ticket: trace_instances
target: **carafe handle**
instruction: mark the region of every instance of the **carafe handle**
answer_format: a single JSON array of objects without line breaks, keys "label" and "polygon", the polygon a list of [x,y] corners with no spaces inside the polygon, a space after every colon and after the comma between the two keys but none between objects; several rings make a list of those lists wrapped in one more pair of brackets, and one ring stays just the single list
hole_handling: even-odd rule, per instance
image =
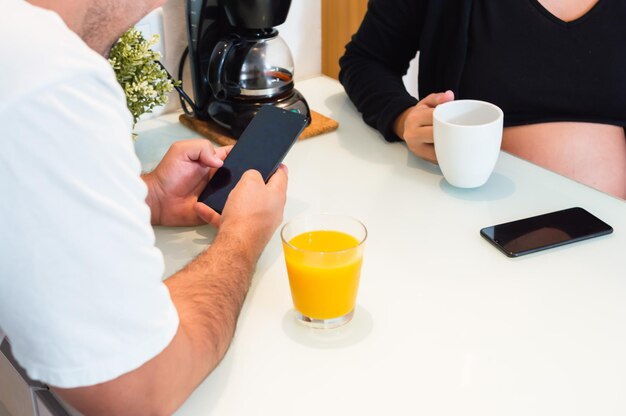
[{"label": "carafe handle", "polygon": [[240,44],[241,40],[238,36],[233,36],[233,37],[222,39],[215,45],[209,62],[208,75],[208,81],[214,95],[217,99],[224,99],[229,95],[239,95],[239,86],[226,86],[225,81],[223,76],[226,59],[233,47]]}]

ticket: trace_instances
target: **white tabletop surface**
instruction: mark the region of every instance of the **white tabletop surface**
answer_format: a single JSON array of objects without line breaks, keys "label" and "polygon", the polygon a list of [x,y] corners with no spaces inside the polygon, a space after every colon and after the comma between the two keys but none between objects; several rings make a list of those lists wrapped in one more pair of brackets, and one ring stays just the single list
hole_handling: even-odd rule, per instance
[{"label": "white tabletop surface", "polygon": [[[354,321],[344,327],[328,331],[308,329],[295,323],[278,231],[260,259],[255,278],[242,311],[233,344],[219,367],[203,382],[179,411],[178,415],[626,415],[626,203],[501,152],[494,174],[483,188],[465,191],[448,186],[437,167],[414,157],[402,143],[387,144],[377,132],[365,125],[338,83],[322,76],[297,83],[312,108],[340,122],[338,131],[296,143],[286,159],[290,174],[285,220],[309,212],[347,213],[361,220],[369,230]],[[614,227],[614,234],[515,259],[507,258],[478,235],[481,227],[574,206],[584,207]],[[166,258],[166,275],[172,274],[211,243],[215,232],[209,226],[194,228],[156,228],[157,244]],[[176,114],[140,123],[136,149],[146,171],[152,169],[172,142],[195,135],[178,123]]]}]

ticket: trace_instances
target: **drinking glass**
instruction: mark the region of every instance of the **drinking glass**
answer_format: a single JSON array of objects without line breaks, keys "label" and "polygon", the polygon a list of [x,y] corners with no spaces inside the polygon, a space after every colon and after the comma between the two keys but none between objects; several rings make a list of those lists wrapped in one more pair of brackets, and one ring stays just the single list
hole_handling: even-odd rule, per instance
[{"label": "drinking glass", "polygon": [[302,323],[315,328],[334,328],[345,324],[353,318],[365,243],[367,236],[367,229],[361,222],[349,216],[330,214],[313,214],[291,220],[282,227],[281,234],[282,242],[292,297],[297,319]]}]

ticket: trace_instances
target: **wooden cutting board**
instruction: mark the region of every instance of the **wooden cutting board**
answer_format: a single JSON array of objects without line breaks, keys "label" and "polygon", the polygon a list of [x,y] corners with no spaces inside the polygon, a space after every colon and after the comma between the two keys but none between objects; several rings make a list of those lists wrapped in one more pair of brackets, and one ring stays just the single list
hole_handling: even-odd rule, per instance
[{"label": "wooden cutting board", "polygon": [[[213,121],[208,121],[200,120],[182,113],[179,117],[179,121],[185,126],[214,142],[220,145],[231,145],[236,143],[236,140],[231,136],[227,130]],[[339,125],[337,121],[311,110],[311,124],[304,129],[298,140],[301,140],[313,137],[336,130]]]}]

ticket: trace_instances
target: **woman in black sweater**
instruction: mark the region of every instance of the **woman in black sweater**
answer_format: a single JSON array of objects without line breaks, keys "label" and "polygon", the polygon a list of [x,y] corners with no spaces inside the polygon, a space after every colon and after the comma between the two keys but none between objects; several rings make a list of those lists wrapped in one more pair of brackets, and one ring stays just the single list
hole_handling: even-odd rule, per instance
[{"label": "woman in black sweater", "polygon": [[[471,98],[492,102],[504,109],[505,121],[502,149],[620,198],[626,198],[626,36],[626,1],[615,0],[370,0],[365,18],[340,61],[340,80],[366,122],[377,129],[390,141],[404,141],[415,155],[436,162],[432,131],[432,111],[437,104],[457,98]],[[420,51],[418,85],[421,98],[419,102],[406,91],[402,80],[411,59]]]}]

